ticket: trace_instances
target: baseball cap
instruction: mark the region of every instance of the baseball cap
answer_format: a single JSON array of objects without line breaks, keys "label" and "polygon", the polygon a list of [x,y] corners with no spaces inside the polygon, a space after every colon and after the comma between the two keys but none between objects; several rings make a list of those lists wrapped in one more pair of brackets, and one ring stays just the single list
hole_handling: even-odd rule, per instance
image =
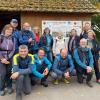
[{"label": "baseball cap", "polygon": [[11,23],[18,23],[18,20],[17,19],[13,19],[12,18]]}]

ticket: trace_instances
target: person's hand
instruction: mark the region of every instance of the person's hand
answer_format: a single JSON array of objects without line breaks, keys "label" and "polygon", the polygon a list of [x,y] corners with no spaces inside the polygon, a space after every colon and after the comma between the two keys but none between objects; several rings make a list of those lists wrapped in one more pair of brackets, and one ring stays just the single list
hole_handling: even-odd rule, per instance
[{"label": "person's hand", "polygon": [[87,73],[90,73],[92,70],[93,69],[89,66],[87,66]]},{"label": "person's hand", "polygon": [[69,78],[70,77],[69,72],[65,72],[67,73],[64,73],[65,78]]},{"label": "person's hand", "polygon": [[43,72],[43,76],[46,76],[48,74],[44,73]]},{"label": "person's hand", "polygon": [[4,58],[2,58],[1,61],[1,63],[6,64],[8,64],[11,63]]},{"label": "person's hand", "polygon": [[46,68],[43,73],[44,77],[45,76],[47,75],[49,71],[48,68]]},{"label": "person's hand", "polygon": [[32,38],[31,37],[28,41],[30,44],[32,42]]},{"label": "person's hand", "polygon": [[12,74],[11,77],[12,79],[16,79],[19,75],[19,72],[16,72]]}]

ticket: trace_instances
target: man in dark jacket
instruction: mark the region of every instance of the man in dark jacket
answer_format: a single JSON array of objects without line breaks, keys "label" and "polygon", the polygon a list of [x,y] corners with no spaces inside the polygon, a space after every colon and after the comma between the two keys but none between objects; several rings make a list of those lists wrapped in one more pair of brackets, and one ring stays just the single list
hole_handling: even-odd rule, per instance
[{"label": "man in dark jacket", "polygon": [[31,53],[32,53],[35,45],[36,43],[34,35],[30,30],[30,24],[28,23],[24,23],[23,25],[23,29],[21,30],[19,34],[20,34],[19,39],[19,45],[23,45],[23,44],[28,46],[30,54]]},{"label": "man in dark jacket", "polygon": [[22,100],[22,92],[26,93],[24,94],[29,94],[31,91],[31,82],[30,81],[29,74],[32,72],[31,69],[33,67],[34,63],[34,56],[30,54],[28,54],[28,47],[25,45],[21,45],[19,48],[19,54],[16,54],[13,58],[13,65],[12,74],[11,78],[16,80],[16,100]]},{"label": "man in dark jacket", "polygon": [[86,84],[90,87],[92,87],[91,81],[90,83],[92,77],[93,71],[93,62],[94,64],[93,56],[90,49],[87,48],[87,40],[83,38],[83,39],[80,40],[80,47],[75,49],[74,52],[74,57],[76,65],[77,65],[76,68],[78,81],[79,83],[83,83],[83,75],[86,75],[87,76],[86,80]]},{"label": "man in dark jacket", "polygon": [[57,55],[54,61],[53,68],[51,74],[51,76],[55,79],[54,82],[55,85],[58,84],[60,79],[64,79],[62,80],[66,83],[69,83],[68,79],[71,75],[73,71],[74,67],[73,62],[71,57],[72,56],[68,54],[68,50],[66,49],[61,49],[60,54]]},{"label": "man in dark jacket", "polygon": [[13,19],[10,21],[10,25],[11,25],[13,29],[13,33],[12,33],[14,38],[16,39],[16,40],[15,53],[18,53],[19,41],[19,34],[20,36],[19,31],[17,28],[18,26],[18,20],[17,19]]},{"label": "man in dark jacket", "polygon": [[[84,38],[87,39],[88,37],[88,31],[91,30],[91,24],[88,22],[86,22],[83,28],[84,28],[83,32],[80,34],[80,39]],[[94,37],[96,35],[94,32]]]}]

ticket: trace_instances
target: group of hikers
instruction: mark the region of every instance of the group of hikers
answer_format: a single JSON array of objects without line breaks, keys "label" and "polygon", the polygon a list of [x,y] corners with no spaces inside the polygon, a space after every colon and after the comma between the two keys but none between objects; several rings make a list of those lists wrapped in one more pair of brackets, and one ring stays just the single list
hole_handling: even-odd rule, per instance
[{"label": "group of hikers", "polygon": [[5,25],[0,35],[0,96],[4,96],[6,92],[9,94],[13,93],[12,83],[17,83],[15,84],[16,88],[16,100],[22,100],[22,94],[23,92],[27,95],[31,93],[31,87],[33,86],[39,82],[42,86],[47,87],[48,87],[48,84],[47,79],[49,75],[52,79],[52,83],[56,85],[57,85],[62,81],[67,84],[69,84],[70,80],[73,75],[76,75],[78,83],[83,84],[85,79],[86,81],[87,86],[92,87],[93,87],[91,81],[94,71],[95,71],[96,78],[96,82],[100,84],[100,75],[98,63],[99,57],[100,45],[96,37],[96,35],[92,29],[90,24],[89,23],[85,23],[84,28],[80,36],[77,35],[77,31],[74,29],[71,30],[70,35],[68,42],[68,47],[66,41],[61,32],[58,32],[55,39],[54,40],[51,34],[50,35],[50,30],[47,26],[44,30],[42,35],[39,27],[35,27],[31,28],[30,24],[26,22],[23,25],[21,30],[17,29],[18,25],[18,21],[17,19],[13,19],[8,23],[10,24]]}]

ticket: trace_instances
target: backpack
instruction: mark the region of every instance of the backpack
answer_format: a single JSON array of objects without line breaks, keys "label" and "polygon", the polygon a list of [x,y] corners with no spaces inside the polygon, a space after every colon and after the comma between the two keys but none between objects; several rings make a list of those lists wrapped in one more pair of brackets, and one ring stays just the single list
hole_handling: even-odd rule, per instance
[{"label": "backpack", "polygon": [[0,35],[0,44],[3,42],[4,36],[2,35]]},{"label": "backpack", "polygon": [[[4,35],[1,34],[0,37],[0,45],[1,45],[4,39]],[[4,51],[4,49],[0,48],[0,51]],[[14,38],[12,36],[12,40],[14,43]]]},{"label": "backpack", "polygon": [[[4,35],[0,35],[0,45],[2,43],[4,39]],[[12,40],[14,43],[14,38],[12,36]]]}]

